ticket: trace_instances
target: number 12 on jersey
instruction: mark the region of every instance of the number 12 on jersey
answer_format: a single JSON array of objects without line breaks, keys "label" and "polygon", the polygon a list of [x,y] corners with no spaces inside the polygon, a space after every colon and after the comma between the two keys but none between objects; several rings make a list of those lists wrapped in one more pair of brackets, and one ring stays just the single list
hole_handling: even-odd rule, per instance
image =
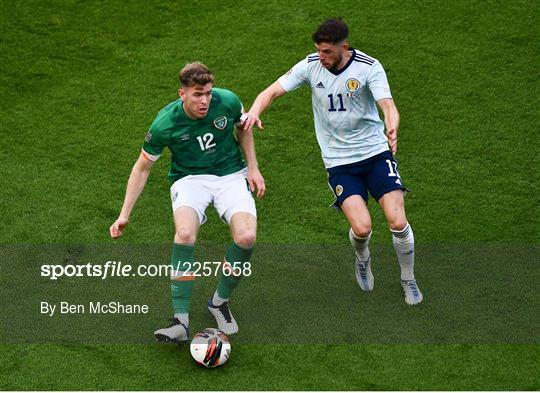
[{"label": "number 12 on jersey", "polygon": [[346,111],[346,108],[344,107],[342,94],[337,94],[336,97],[338,98],[339,102],[339,108],[337,109],[335,108],[334,103],[334,99],[333,94],[329,94],[328,97],[330,101],[330,104],[329,111]]},{"label": "number 12 on jersey", "polygon": [[203,137],[199,136],[197,137],[200,147],[202,151],[209,149],[215,146],[217,144],[214,142],[212,142],[214,137],[215,136],[211,133],[207,133],[202,136]]}]

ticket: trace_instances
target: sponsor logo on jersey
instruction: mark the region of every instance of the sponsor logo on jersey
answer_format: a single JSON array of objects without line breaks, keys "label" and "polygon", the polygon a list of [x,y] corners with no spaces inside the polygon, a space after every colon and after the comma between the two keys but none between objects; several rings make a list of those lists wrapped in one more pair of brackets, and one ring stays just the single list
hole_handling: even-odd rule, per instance
[{"label": "sponsor logo on jersey", "polygon": [[190,134],[185,134],[181,135],[180,139],[181,141],[185,141],[189,139],[190,139]]},{"label": "sponsor logo on jersey", "polygon": [[223,130],[226,128],[227,124],[227,117],[225,116],[220,116],[214,120],[214,125],[217,129],[222,130]]},{"label": "sponsor logo on jersey", "polygon": [[145,141],[149,143],[150,143],[152,136],[151,131],[150,133],[150,129],[146,134],[145,137]]},{"label": "sponsor logo on jersey", "polygon": [[360,86],[360,82],[355,78],[349,78],[346,82],[346,89],[351,93],[353,93],[359,90]]},{"label": "sponsor logo on jersey", "polygon": [[343,192],[343,186],[341,185],[337,185],[335,190],[336,196],[340,196]]},{"label": "sponsor logo on jersey", "polygon": [[319,88],[324,88],[324,86],[322,82],[320,82],[314,87]]}]

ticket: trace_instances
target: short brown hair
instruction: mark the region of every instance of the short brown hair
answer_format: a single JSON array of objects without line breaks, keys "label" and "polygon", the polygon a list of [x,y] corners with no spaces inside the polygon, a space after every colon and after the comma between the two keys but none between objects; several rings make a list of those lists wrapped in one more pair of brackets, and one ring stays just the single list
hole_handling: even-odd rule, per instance
[{"label": "short brown hair", "polygon": [[341,43],[343,41],[348,38],[348,27],[341,17],[337,18],[334,18],[324,21],[312,35],[313,41],[317,44],[324,42],[335,44]]},{"label": "short brown hair", "polygon": [[185,65],[182,69],[179,74],[179,79],[182,86],[205,85],[214,81],[214,75],[207,66],[199,62],[194,62]]}]

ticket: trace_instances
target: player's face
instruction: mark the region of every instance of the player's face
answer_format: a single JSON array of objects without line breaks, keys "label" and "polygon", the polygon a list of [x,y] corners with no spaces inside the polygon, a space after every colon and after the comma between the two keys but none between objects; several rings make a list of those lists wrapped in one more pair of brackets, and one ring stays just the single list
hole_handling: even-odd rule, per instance
[{"label": "player's face", "polygon": [[336,68],[338,69],[342,62],[344,53],[348,50],[348,45],[345,43],[336,44],[325,42],[315,44],[318,52],[321,65],[327,69],[332,69]]},{"label": "player's face", "polygon": [[190,117],[196,119],[202,119],[207,115],[212,95],[212,91],[213,83],[208,83],[204,85],[183,86],[179,91],[179,94],[183,101],[183,108],[185,113]]}]

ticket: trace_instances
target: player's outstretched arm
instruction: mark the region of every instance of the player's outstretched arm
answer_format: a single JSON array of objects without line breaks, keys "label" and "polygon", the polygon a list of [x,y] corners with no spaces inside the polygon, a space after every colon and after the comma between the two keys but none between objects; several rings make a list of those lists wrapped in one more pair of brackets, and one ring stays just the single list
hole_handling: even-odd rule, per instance
[{"label": "player's outstretched arm", "polygon": [[246,160],[248,172],[247,179],[251,192],[257,190],[257,197],[261,198],[264,196],[266,188],[264,179],[260,172],[256,156],[253,133],[247,131],[243,128],[237,128],[237,134],[239,143],[244,153],[244,156]]},{"label": "player's outstretched arm", "polygon": [[145,157],[142,152],[133,167],[129,178],[123,205],[119,216],[115,222],[110,227],[110,236],[115,239],[121,236],[126,226],[128,225],[131,212],[136,202],[143,190],[148,178],[152,166],[154,162]]},{"label": "player's outstretched arm", "polygon": [[384,120],[386,129],[386,133],[388,138],[392,154],[396,154],[397,150],[397,134],[399,127],[399,123],[400,119],[398,110],[393,99],[385,98],[376,102],[384,113]]},{"label": "player's outstretched arm", "polygon": [[275,98],[277,98],[285,94],[286,92],[278,81],[276,81],[258,95],[251,107],[248,113],[248,116],[246,120],[243,124],[244,131],[251,132],[254,125],[256,125],[260,130],[264,129],[263,124],[259,117],[271,104]]}]

